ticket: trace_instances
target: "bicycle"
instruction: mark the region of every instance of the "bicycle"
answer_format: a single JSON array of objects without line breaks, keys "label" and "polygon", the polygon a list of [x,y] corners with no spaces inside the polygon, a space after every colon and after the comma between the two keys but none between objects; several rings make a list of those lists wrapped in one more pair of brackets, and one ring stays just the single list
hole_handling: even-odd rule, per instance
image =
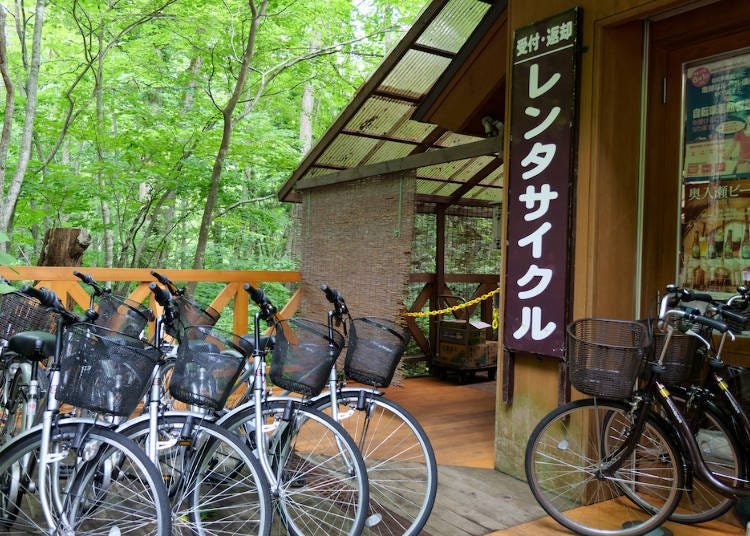
[{"label": "bicycle", "polygon": [[[585,535],[617,534],[630,535],[645,534],[668,519],[679,505],[685,486],[685,478],[699,478],[714,490],[729,496],[747,496],[750,491],[735,475],[714,474],[703,456],[693,431],[661,379],[670,336],[674,331],[673,320],[680,319],[684,332],[698,335],[688,327],[697,324],[724,333],[728,331],[727,323],[688,310],[668,308],[674,297],[669,294],[662,299],[658,321],[667,325],[667,335],[658,358],[646,364],[642,389],[633,390],[643,362],[647,359],[651,342],[646,325],[640,322],[588,319],[575,320],[568,328],[568,363],[572,383],[579,391],[592,397],[561,406],[542,419],[529,437],[524,467],[532,493],[548,514],[565,527]],[[650,410],[657,404],[660,410],[658,415]]]},{"label": "bicycle", "polygon": [[[56,332],[58,313],[45,308],[34,298],[18,292],[12,292],[0,296],[0,333],[3,338],[1,378],[2,385],[0,405],[3,409],[0,415],[0,446],[10,438],[26,430],[39,421],[43,409],[49,382],[46,370],[43,366],[54,350],[51,344],[46,348],[39,348],[48,355],[38,355],[31,361],[8,347],[8,339],[15,334],[29,331]],[[112,294],[110,289],[101,286],[89,275],[74,270],[73,274],[93,289],[88,309],[84,313],[83,320],[112,330],[130,337],[137,338],[148,322],[153,319],[153,313],[135,302]]]},{"label": "bicycle", "polygon": [[260,322],[263,320],[276,329],[269,377],[274,384],[309,397],[321,391],[333,362],[343,346],[343,336],[337,332],[330,338],[326,325],[304,320],[284,321],[277,318],[275,308],[260,289],[245,284],[245,289],[258,306],[253,318],[253,360],[248,392],[252,395],[251,400],[221,415],[217,423],[241,435],[256,454],[270,483],[280,523],[291,534],[298,536],[309,534],[344,535],[360,535],[367,520],[369,497],[367,469],[356,444],[340,424],[326,414],[295,399],[274,400],[267,389],[265,351],[267,339],[260,336]]},{"label": "bicycle", "polygon": [[[166,361],[166,372],[159,374],[168,381],[168,391],[172,398],[184,403],[209,421],[219,419],[217,423],[240,433],[259,460],[273,495],[278,522],[274,526],[288,530],[292,534],[318,534],[322,530],[327,534],[358,534],[362,529],[367,501],[367,476],[361,456],[342,428],[329,417],[309,407],[298,407],[296,402],[284,403],[269,399],[264,387],[254,388],[265,384],[264,349],[269,346],[270,337],[261,337],[257,327],[258,339],[243,336],[237,340],[242,349],[252,351],[254,356],[237,376],[235,368],[230,381],[212,374],[200,375],[200,365],[191,374],[179,360],[180,352],[190,352],[197,344],[190,334],[210,329],[206,326],[191,326],[190,322],[215,321],[216,317],[180,292],[176,296],[170,293],[177,287],[164,276],[152,272],[165,289],[152,288],[157,301],[163,308],[166,319],[163,331],[177,338],[176,358]],[[224,407],[229,392],[241,385],[247,385],[244,404],[230,411]],[[267,320],[273,317],[275,310],[262,293],[265,303],[254,322],[259,326],[261,316]],[[318,345],[328,343],[324,338],[311,345],[313,362],[318,360]],[[258,399],[261,403],[259,412],[255,410]],[[245,284],[245,290],[251,293],[251,287]],[[283,381],[271,374],[272,380]],[[329,348],[322,345],[324,353]]]},{"label": "bicycle", "polygon": [[[747,459],[743,453],[750,451],[750,428],[745,415],[734,394],[725,381],[732,373],[720,356],[730,334],[739,334],[747,328],[747,289],[739,286],[737,294],[724,301],[718,301],[710,295],[668,285],[667,290],[671,307],[694,307],[699,303],[705,315],[717,317],[728,324],[729,329],[722,334],[715,348],[711,337],[697,326],[687,326],[693,331],[687,334],[673,329],[671,334],[654,333],[654,350],[657,355],[668,340],[669,348],[665,350],[661,379],[668,389],[674,402],[686,418],[701,450],[702,457],[714,475],[721,475],[724,481],[744,481],[748,474]],[[716,518],[728,511],[736,502],[736,497],[718,491],[700,478],[692,478],[692,467],[687,463],[687,487],[678,507],[669,519],[688,524],[701,523]],[[712,348],[709,355],[705,349]]]},{"label": "bicycle", "polygon": [[[156,464],[167,487],[172,509],[172,522],[177,531],[192,534],[235,534],[264,536],[270,534],[272,519],[272,503],[270,488],[259,461],[241,439],[215,423],[201,408],[221,406],[249,353],[248,348],[238,337],[208,325],[181,329],[181,341],[173,362],[168,362],[163,353],[158,369],[153,375],[143,414],[122,424],[117,430],[141,445]],[[194,409],[190,411],[175,411],[164,405],[163,370],[165,366],[174,367],[170,388],[174,396],[189,401]],[[159,335],[163,332],[163,322],[171,323],[173,319],[169,293],[152,284],[151,288],[160,304],[164,306],[164,314],[155,320],[156,345],[161,347]],[[203,370],[190,372],[191,368]]]},{"label": "bicycle", "polygon": [[[138,402],[138,396],[133,396],[145,387],[151,367],[154,361],[154,349],[137,340],[88,323],[66,310],[53,291],[24,286],[20,292],[36,299],[59,315],[55,334],[40,332],[21,332],[10,338],[9,345],[23,357],[32,361],[52,356],[49,368],[50,385],[41,423],[6,443],[0,450],[0,525],[4,533],[17,534],[154,534],[165,536],[171,533],[168,496],[159,473],[143,451],[131,440],[95,420],[60,416],[59,407],[63,403],[102,413],[129,414]],[[95,365],[101,360],[108,361],[122,377],[117,389],[87,387],[111,379],[102,375],[102,368]]]},{"label": "bicycle", "polygon": [[[354,439],[367,465],[370,488],[370,519],[378,519],[368,528],[372,533],[411,536],[419,534],[431,514],[437,491],[437,462],[428,436],[417,420],[404,408],[386,397],[379,389],[389,386],[408,342],[408,332],[405,327],[384,318],[366,317],[352,318],[344,299],[337,290],[322,284],[321,289],[334,308],[328,313],[328,329],[332,330],[334,324],[343,325],[348,336],[347,347],[342,376],[338,374],[335,365],[330,370],[327,391],[310,400],[311,405],[332,415]],[[348,379],[368,387],[347,385]]]},{"label": "bicycle", "polygon": [[14,334],[29,331],[40,331],[52,334],[57,330],[57,315],[46,308],[36,299],[13,290],[0,296],[0,447],[14,436],[29,428],[39,420],[43,407],[40,403],[48,387],[46,374],[40,374],[40,361],[45,361],[46,357],[29,360],[8,348],[8,341]]},{"label": "bicycle", "polygon": [[[387,319],[370,317],[352,319],[341,293],[323,284],[321,288],[334,308],[328,314],[327,325],[303,319],[276,320],[276,325],[291,326],[321,341],[326,331],[330,356],[328,362],[316,363],[316,370],[302,380],[286,378],[285,363],[279,361],[270,369],[276,384],[286,389],[285,393],[272,395],[273,400],[300,400],[289,393],[303,392],[302,403],[325,413],[341,424],[357,445],[367,467],[370,497],[370,506],[363,534],[417,535],[430,517],[437,490],[437,463],[429,438],[417,420],[402,407],[386,397],[378,388],[389,385],[408,341],[408,333],[404,327]],[[334,324],[344,326],[348,344],[343,375],[339,377],[335,363],[339,352]],[[254,302],[261,307],[273,307],[263,292],[244,285]],[[275,349],[273,338],[260,343],[265,352]],[[346,385],[347,379],[370,387]],[[246,395],[239,404],[248,401]],[[293,360],[289,365],[295,367]]]}]

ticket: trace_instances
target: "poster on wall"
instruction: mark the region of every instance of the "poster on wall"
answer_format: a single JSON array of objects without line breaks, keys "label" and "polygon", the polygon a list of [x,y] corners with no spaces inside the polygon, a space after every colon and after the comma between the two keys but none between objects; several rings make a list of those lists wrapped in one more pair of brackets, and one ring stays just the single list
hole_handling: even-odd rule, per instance
[{"label": "poster on wall", "polygon": [[520,351],[559,358],[563,358],[570,292],[569,286],[571,199],[574,184],[576,140],[575,133],[579,38],[578,34],[580,9],[576,8],[514,31],[513,53],[510,139],[507,169],[507,235],[505,281],[504,345],[508,351]]},{"label": "poster on wall", "polygon": [[750,285],[750,48],[744,50],[687,65],[683,71],[684,103],[683,115],[684,119],[682,181],[682,201],[679,281],[682,286],[713,293],[720,297],[734,294],[739,285]]}]

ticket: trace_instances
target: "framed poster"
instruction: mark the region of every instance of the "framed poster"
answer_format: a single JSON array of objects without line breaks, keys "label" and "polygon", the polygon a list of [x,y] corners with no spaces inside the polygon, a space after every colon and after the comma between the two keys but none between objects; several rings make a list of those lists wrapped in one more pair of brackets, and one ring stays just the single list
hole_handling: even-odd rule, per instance
[{"label": "framed poster", "polygon": [[679,258],[679,281],[682,286],[726,296],[734,294],[739,285],[750,285],[750,48],[684,65],[683,70],[683,124],[681,236]]}]

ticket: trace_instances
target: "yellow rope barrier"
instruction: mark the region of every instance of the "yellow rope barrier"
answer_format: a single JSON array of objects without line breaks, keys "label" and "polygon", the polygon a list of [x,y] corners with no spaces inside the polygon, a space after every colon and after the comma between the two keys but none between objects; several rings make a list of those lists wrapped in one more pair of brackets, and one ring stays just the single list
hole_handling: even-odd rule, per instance
[{"label": "yellow rope barrier", "polygon": [[[487,299],[500,292],[500,288],[497,289],[469,301],[454,306],[439,310],[419,312],[405,312],[401,313],[402,316],[415,317],[431,316],[445,314],[477,304]],[[497,318],[497,309],[493,307],[493,328],[496,328]]]}]

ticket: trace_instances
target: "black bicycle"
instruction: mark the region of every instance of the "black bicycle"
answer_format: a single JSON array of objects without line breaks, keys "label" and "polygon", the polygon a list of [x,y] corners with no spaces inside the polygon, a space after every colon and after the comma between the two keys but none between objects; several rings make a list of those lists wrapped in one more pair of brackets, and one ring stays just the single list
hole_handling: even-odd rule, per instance
[{"label": "black bicycle", "polygon": [[698,324],[725,334],[730,330],[720,311],[712,319],[693,309],[679,308],[676,293],[671,291],[662,299],[658,324],[666,330],[659,355],[652,355],[653,339],[647,322],[597,319],[580,319],[568,326],[568,364],[571,382],[576,389],[592,397],[561,406],[542,419],[530,436],[526,449],[525,469],[531,491],[548,514],[565,527],[584,535],[620,534],[630,536],[646,534],[680,511],[683,494],[692,494],[696,479],[721,494],[729,497],[748,496],[750,492],[738,469],[727,474],[705,458],[694,429],[661,377],[670,370],[665,365],[671,338],[676,333],[700,336],[692,327]]}]

